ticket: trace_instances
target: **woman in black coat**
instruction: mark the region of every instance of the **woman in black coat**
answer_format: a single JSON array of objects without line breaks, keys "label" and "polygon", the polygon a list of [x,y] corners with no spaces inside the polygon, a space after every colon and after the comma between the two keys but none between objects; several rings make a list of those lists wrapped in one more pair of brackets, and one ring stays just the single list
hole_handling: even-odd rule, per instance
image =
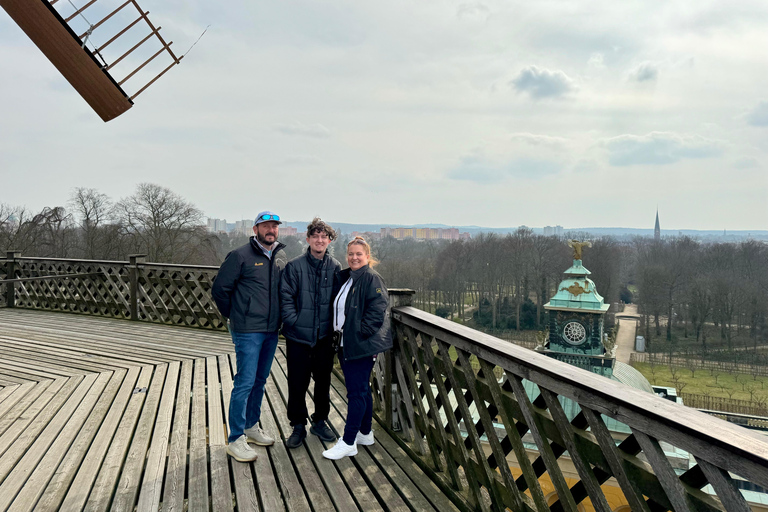
[{"label": "woman in black coat", "polygon": [[323,452],[324,457],[335,460],[357,454],[357,445],[374,445],[372,426],[373,403],[370,386],[370,378],[376,355],[393,347],[387,314],[388,296],[382,277],[371,268],[376,262],[371,256],[370,245],[359,235],[348,244],[347,255],[348,268],[342,271],[334,287],[333,316],[334,330],[341,346],[338,355],[345,378],[348,402],[347,419],[343,437],[331,448]]}]

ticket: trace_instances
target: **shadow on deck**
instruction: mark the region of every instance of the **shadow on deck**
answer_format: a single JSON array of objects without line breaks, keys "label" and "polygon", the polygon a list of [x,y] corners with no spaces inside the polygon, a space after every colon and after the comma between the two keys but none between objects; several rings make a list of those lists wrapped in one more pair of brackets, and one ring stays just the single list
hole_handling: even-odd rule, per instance
[{"label": "shadow on deck", "polygon": [[[271,511],[438,510],[445,512],[458,509],[384,430],[375,426],[377,444],[360,448],[358,456],[333,462],[322,458],[323,443],[311,434],[301,448],[289,451],[282,442],[291,433],[286,413],[287,388],[284,346],[278,348],[261,415],[264,427],[280,439],[272,448],[258,447],[259,459],[251,464],[237,463],[226,456],[226,420],[235,364],[230,337],[225,333],[17,309],[0,309],[0,510],[254,510]],[[333,377],[330,425],[341,434],[346,414],[345,388],[340,379]]]}]

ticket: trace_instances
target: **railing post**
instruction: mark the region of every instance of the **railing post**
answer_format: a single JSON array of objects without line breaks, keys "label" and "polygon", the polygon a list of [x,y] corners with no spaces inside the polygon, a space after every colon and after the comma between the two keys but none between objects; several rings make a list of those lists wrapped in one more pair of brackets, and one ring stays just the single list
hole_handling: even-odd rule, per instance
[{"label": "railing post", "polygon": [[[6,279],[15,279],[16,277],[17,260],[21,258],[21,252],[17,251],[7,251],[6,256]],[[11,308],[15,307],[15,282],[8,282],[6,285],[6,307]]]},{"label": "railing post", "polygon": [[138,310],[138,279],[139,265],[144,263],[146,260],[146,255],[136,254],[138,255],[129,255],[129,263],[128,270],[129,268],[130,306],[130,321],[139,321]]},{"label": "railing post", "polygon": [[392,314],[392,309],[396,307],[409,306],[412,304],[412,297],[415,293],[415,290],[405,289],[389,289],[389,304],[387,313],[391,323],[391,331],[393,339],[393,349],[384,353],[385,360],[384,365],[385,370],[384,381],[385,423],[394,430],[400,430],[400,421],[397,406],[399,400],[396,379],[394,379],[394,362],[400,351],[399,343],[394,326],[394,318]]}]

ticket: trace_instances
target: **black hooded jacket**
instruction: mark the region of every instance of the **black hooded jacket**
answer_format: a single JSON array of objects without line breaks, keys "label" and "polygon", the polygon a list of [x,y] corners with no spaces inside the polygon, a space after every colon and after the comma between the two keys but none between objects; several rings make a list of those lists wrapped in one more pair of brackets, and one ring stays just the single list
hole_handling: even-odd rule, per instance
[{"label": "black hooded jacket", "polygon": [[340,263],[326,252],[322,260],[315,259],[308,248],[306,252],[288,262],[281,277],[280,296],[280,305],[283,323],[282,334],[286,339],[313,346],[321,339],[329,336],[332,332],[331,307],[334,277],[341,269]]},{"label": "black hooded jacket", "polygon": [[392,348],[393,344],[387,312],[388,302],[388,293],[382,277],[367,265],[353,272],[348,268],[340,272],[334,284],[334,301],[343,284],[351,277],[353,281],[351,288],[348,293],[345,305],[345,320],[343,328],[343,356],[344,360],[358,359],[380,353]]},{"label": "black hooded jacket", "polygon": [[278,241],[273,247],[271,259],[267,257],[257,243],[255,237],[251,237],[250,242],[230,252],[225,258],[213,283],[212,294],[221,314],[230,320],[230,328],[237,332],[277,332],[280,326],[279,291],[280,274],[286,263],[286,259],[281,250],[286,246]]}]

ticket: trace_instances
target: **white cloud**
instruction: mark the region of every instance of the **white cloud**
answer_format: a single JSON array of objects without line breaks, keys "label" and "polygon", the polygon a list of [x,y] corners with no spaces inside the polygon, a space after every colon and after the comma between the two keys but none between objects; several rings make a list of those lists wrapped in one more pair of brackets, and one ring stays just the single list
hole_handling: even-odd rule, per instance
[{"label": "white cloud", "polygon": [[746,118],[748,123],[753,126],[768,126],[768,101],[762,101],[748,112]]},{"label": "white cloud", "polygon": [[321,124],[319,123],[308,125],[298,122],[293,122],[295,123],[277,125],[275,128],[277,131],[286,135],[294,135],[319,138],[326,138],[330,136],[330,130]]},{"label": "white cloud", "polygon": [[510,135],[511,140],[525,143],[534,146],[543,146],[551,148],[562,148],[568,141],[568,139],[561,137],[521,132],[522,133],[514,133]]},{"label": "white cloud", "polygon": [[487,157],[478,150],[461,158],[459,165],[447,173],[447,177],[456,180],[469,181],[484,184],[498,183],[509,178],[536,180],[558,172],[560,168],[559,164],[548,160],[529,158],[516,158],[509,161],[499,162]]},{"label": "white cloud", "polygon": [[510,83],[518,92],[527,92],[533,99],[540,99],[552,97],[560,97],[576,90],[575,82],[562,71],[558,70],[553,71],[535,66],[529,66],[521,71]]},{"label": "white cloud", "polygon": [[696,135],[684,135],[667,132],[653,132],[642,136],[627,134],[605,139],[601,143],[602,147],[607,148],[609,163],[614,166],[647,165],[663,165],[672,164],[684,159],[696,159],[716,157],[722,153],[722,143]]},{"label": "white cloud", "polygon": [[486,17],[490,14],[490,10],[486,4],[478,2],[476,3],[464,3],[459,5],[457,9],[457,15],[459,18],[480,17]]},{"label": "white cloud", "polygon": [[659,69],[657,65],[651,62],[646,61],[633,68],[629,73],[629,80],[638,82],[655,81],[657,78],[659,73]]},{"label": "white cloud", "polygon": [[587,63],[588,67],[599,68],[597,69],[605,68],[604,59],[604,55],[601,53],[593,53],[590,57]]}]

